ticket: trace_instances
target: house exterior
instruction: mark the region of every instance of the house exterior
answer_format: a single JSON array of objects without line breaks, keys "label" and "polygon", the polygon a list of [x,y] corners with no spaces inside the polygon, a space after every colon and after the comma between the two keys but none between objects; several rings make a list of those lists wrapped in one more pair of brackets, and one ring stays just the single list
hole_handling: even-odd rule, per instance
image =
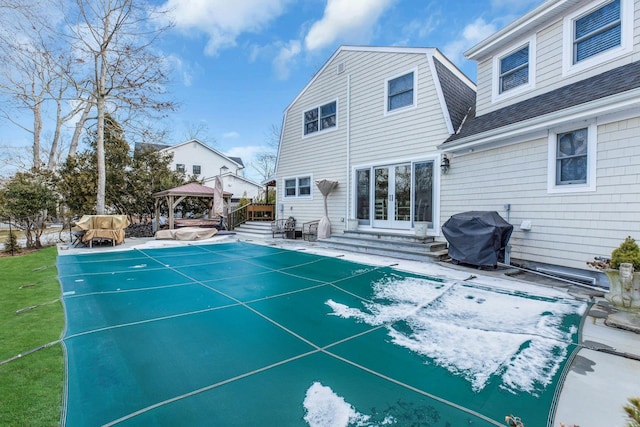
[{"label": "house exterior", "polygon": [[244,177],[243,172],[245,166],[240,158],[227,156],[197,139],[192,139],[176,145],[159,147],[161,152],[172,153],[173,157],[171,167],[184,173],[188,176],[193,176],[203,180],[204,185],[212,187],[216,177],[221,175],[224,191],[232,194],[231,200],[232,205],[244,196],[252,200],[261,197],[263,190],[262,185]]},{"label": "house exterior", "polygon": [[307,221],[320,219],[324,214],[323,196],[315,185],[316,181],[326,179],[338,181],[338,186],[326,198],[333,233],[342,232],[348,225],[364,230],[376,230],[412,234],[419,223],[428,227],[428,235],[439,236],[442,215],[440,203],[441,155],[437,147],[458,129],[469,109],[475,103],[475,85],[435,48],[425,48],[341,46],[329,59],[285,110],[279,147],[276,172],[277,194],[277,218],[293,216],[299,225]]},{"label": "house exterior", "polygon": [[450,172],[441,179],[441,220],[461,211],[478,210],[496,210],[514,226],[511,242],[511,258],[532,266],[550,265],[580,270],[588,277],[586,262],[596,256],[608,256],[627,235],[640,239],[640,0],[549,0],[464,53],[478,64],[477,102],[459,130],[438,147],[450,160]]}]

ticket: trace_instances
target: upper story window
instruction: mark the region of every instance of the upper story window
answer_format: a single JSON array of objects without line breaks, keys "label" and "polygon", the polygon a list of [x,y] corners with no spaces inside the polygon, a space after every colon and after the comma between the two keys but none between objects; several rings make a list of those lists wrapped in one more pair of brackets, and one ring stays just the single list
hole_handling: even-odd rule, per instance
[{"label": "upper story window", "polygon": [[193,165],[192,172],[193,170],[193,175],[197,175],[201,174],[201,166],[199,165]]},{"label": "upper story window", "polygon": [[563,28],[564,49],[563,70],[564,74],[585,70],[585,69],[610,62],[625,54],[632,52],[633,48],[634,0],[593,1],[564,19]]},{"label": "upper story window", "polygon": [[549,136],[549,192],[572,192],[595,191],[595,187],[597,131],[596,124],[587,127],[552,133]]},{"label": "upper story window", "polygon": [[526,40],[511,46],[493,57],[492,84],[492,102],[496,102],[533,89],[535,85],[535,66],[536,44],[536,36],[534,35]]},{"label": "upper story window", "polygon": [[306,135],[331,128],[335,127],[337,122],[336,118],[337,112],[337,102],[334,101],[313,109],[309,110],[304,113],[304,135]]},{"label": "upper story window", "polygon": [[573,52],[573,62],[574,64],[599,53],[621,45],[621,30],[622,26],[620,0],[615,0],[574,21]]},{"label": "upper story window", "polygon": [[529,81],[529,45],[527,45],[500,60],[500,74],[499,79],[500,87],[499,91],[502,93],[509,90],[528,83]]},{"label": "upper story window", "polygon": [[185,171],[185,164],[176,164],[176,171],[179,172],[184,173]]},{"label": "upper story window", "polygon": [[414,72],[410,72],[401,76],[387,80],[386,93],[387,91],[387,107],[386,111],[390,112],[399,109],[409,107],[415,105]]}]

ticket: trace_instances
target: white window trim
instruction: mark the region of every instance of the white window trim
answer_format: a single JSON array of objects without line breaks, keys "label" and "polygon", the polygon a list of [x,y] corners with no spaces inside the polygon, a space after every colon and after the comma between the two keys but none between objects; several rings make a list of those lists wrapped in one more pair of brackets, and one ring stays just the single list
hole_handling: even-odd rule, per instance
[{"label": "white window trim", "polygon": [[610,49],[583,60],[573,65],[573,44],[574,22],[583,16],[601,7],[611,0],[600,1],[592,2],[564,18],[563,23],[563,50],[562,73],[565,76],[580,72],[611,61],[620,57],[633,51],[634,2],[634,0],[621,0],[621,46]]},{"label": "white window trim", "polygon": [[[312,200],[314,191],[313,186],[314,183],[312,174],[299,174],[301,175],[282,177],[282,185],[283,191],[282,196],[283,200]],[[299,195],[299,180],[302,178],[309,178],[310,182],[310,195]],[[296,196],[290,196],[286,195],[286,191],[285,182],[288,180],[295,180],[296,184],[295,188],[296,192]]]},{"label": "white window trim", "polygon": [[[417,94],[418,92],[418,68],[416,67],[396,74],[386,79],[384,83],[384,103],[383,101],[384,114],[385,116],[398,114],[404,112],[416,109],[417,108],[418,100]],[[413,100],[412,105],[406,106],[391,110],[388,110],[388,102],[389,92],[388,90],[390,81],[395,79],[406,75],[412,73],[413,73]]]},{"label": "white window trim", "polygon": [[[303,140],[305,138],[310,138],[322,134],[328,133],[337,130],[339,125],[339,107],[338,98],[333,99],[325,102],[320,103],[314,107],[307,108],[303,109],[301,114],[302,118],[302,127],[301,131]],[[314,108],[318,110],[323,106],[329,104],[333,103],[334,101],[336,105],[336,122],[335,126],[329,128],[316,131],[311,133],[305,134],[305,112],[315,109]],[[320,115],[318,115],[318,126],[320,126]],[[317,113],[320,114],[319,110]]]},{"label": "white window trim", "polygon": [[[494,56],[492,68],[492,103],[500,102],[507,99],[535,89],[536,50],[536,35],[533,36],[516,44]],[[528,79],[528,83],[519,86],[504,92],[500,93],[500,63],[502,59],[519,50],[527,45],[529,46]]]},{"label": "white window trim", "polygon": [[[548,173],[547,192],[550,194],[569,193],[592,192],[596,192],[597,134],[597,126],[594,122],[587,124],[577,124],[556,129],[549,132],[548,139]],[[582,184],[572,184],[556,185],[556,176],[557,168],[556,163],[557,135],[563,133],[587,127],[588,148],[587,149],[587,182]]]}]

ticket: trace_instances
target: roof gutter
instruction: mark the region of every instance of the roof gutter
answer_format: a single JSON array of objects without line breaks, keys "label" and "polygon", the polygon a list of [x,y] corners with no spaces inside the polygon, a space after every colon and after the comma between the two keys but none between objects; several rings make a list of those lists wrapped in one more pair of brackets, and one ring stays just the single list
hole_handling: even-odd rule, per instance
[{"label": "roof gutter", "polygon": [[481,133],[450,142],[438,145],[437,149],[449,152],[458,152],[478,148],[498,142],[549,129],[562,124],[575,121],[586,120],[600,115],[609,114],[640,107],[640,88],[618,94],[593,101],[520,122],[497,128]]}]

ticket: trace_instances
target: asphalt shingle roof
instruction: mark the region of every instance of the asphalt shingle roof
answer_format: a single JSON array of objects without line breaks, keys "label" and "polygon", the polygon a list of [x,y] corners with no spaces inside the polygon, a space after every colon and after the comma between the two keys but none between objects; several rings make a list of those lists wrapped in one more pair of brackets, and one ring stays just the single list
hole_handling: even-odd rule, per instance
[{"label": "asphalt shingle roof", "polygon": [[452,124],[454,132],[458,130],[465,116],[471,107],[475,104],[476,98],[476,92],[471,88],[465,84],[448,68],[434,57],[434,63],[447,108]]},{"label": "asphalt shingle roof", "polygon": [[505,126],[593,101],[640,87],[640,62],[634,62],[603,73],[534,97],[523,101],[488,113],[480,116],[475,116],[475,109],[470,112],[459,133],[453,135],[446,140],[444,144]]}]

